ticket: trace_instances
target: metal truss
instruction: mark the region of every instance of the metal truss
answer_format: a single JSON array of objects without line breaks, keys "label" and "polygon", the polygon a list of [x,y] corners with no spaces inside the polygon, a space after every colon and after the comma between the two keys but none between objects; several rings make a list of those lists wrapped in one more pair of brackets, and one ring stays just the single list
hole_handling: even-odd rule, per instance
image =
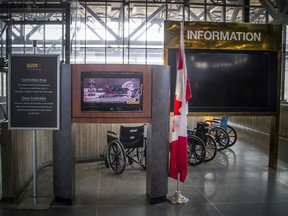
[{"label": "metal truss", "polygon": [[[2,43],[2,56],[9,52],[24,53],[32,52],[32,40],[38,37],[39,50],[44,53],[59,53],[63,61],[70,62],[70,55],[72,61],[85,63],[92,62],[97,59],[106,63],[121,58],[121,62],[129,63],[130,62],[149,63],[151,59],[158,58],[160,65],[163,54],[162,46],[163,42],[163,20],[211,21],[216,22],[249,22],[266,23],[276,20],[286,21],[287,6],[279,13],[277,6],[280,2],[267,0],[260,0],[261,4],[255,0],[250,0],[250,5],[245,5],[246,0],[206,0],[204,4],[189,0],[167,1],[162,0],[138,1],[129,0],[85,1],[57,0],[47,1],[43,0],[9,1],[1,0],[0,5],[0,39]],[[52,29],[57,29],[58,38],[50,38]],[[70,9],[71,14],[67,17],[67,4],[70,5],[75,4]],[[243,14],[249,13],[248,19],[244,19]]]}]

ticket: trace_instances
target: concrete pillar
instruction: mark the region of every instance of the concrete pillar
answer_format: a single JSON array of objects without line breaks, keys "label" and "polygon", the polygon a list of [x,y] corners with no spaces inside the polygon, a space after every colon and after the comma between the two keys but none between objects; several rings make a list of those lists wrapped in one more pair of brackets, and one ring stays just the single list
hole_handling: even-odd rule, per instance
[{"label": "concrete pillar", "polygon": [[61,99],[60,108],[60,131],[54,131],[53,138],[53,173],[54,193],[55,197],[55,201],[65,204],[72,205],[75,195],[75,149],[73,139],[73,131],[71,113],[72,108],[71,107],[71,65],[67,65],[63,64],[65,65],[61,65],[61,76],[60,80],[61,86],[60,91],[60,101]]},{"label": "concrete pillar", "polygon": [[146,173],[146,192],[148,200],[150,204],[155,204],[160,203],[166,201],[166,197],[168,190],[168,168],[169,146],[169,127],[170,105],[170,66],[152,66],[152,123],[148,127],[147,141],[146,164],[147,168]]}]

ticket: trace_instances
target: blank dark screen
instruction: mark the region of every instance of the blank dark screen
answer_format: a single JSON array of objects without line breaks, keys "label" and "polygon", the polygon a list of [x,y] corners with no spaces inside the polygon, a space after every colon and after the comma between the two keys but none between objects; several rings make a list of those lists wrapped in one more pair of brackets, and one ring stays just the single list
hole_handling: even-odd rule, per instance
[{"label": "blank dark screen", "polygon": [[[256,111],[275,111],[276,104],[277,70],[277,52],[239,51],[229,51],[209,50],[209,51],[186,49],[185,53],[186,59],[187,70],[191,85],[193,98],[189,101],[189,111],[229,111],[240,112],[247,111],[251,112]],[[178,49],[171,49],[168,53],[168,60],[171,67],[171,110],[173,110],[177,67],[177,63]]]}]

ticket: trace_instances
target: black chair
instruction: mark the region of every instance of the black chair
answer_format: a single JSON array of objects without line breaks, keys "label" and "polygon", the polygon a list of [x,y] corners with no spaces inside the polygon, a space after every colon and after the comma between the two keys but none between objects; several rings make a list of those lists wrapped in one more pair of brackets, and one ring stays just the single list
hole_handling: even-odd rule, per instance
[{"label": "black chair", "polygon": [[120,125],[120,135],[112,131],[107,131],[107,143],[108,145],[106,149],[104,154],[105,158],[105,163],[106,167],[110,167],[115,173],[120,174],[124,172],[127,161],[130,165],[135,162],[141,166],[144,170],[146,168],[146,164],[145,160],[146,156],[146,143],[145,128],[145,124],[140,126],[128,126]]}]

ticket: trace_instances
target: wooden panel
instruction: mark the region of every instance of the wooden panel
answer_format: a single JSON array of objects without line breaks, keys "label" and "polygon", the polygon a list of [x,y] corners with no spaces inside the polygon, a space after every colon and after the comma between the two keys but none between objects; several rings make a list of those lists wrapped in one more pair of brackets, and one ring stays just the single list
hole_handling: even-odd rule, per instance
[{"label": "wooden panel", "polygon": [[257,130],[270,133],[271,117],[266,116],[239,116],[235,117],[229,117],[229,122],[232,122],[236,124],[251,128]]},{"label": "wooden panel", "polygon": [[[152,72],[151,70],[151,66],[147,65],[110,65],[100,65],[92,64],[94,65],[80,64],[72,65],[72,114],[73,122],[84,122],[103,123],[120,122],[124,123],[135,122],[143,122],[143,118],[145,121],[149,118],[151,118],[151,76]],[[81,112],[81,71],[111,71],[115,72],[120,71],[138,71],[143,72],[143,112]],[[132,121],[131,118],[136,118]]]},{"label": "wooden panel", "polygon": [[[98,124],[84,123],[82,124],[75,124],[75,145],[76,149],[75,150],[76,160],[79,161],[99,160],[101,159],[100,154],[103,153],[104,148],[107,146],[107,131],[110,130],[115,132],[118,133],[120,132],[120,125],[122,124]],[[135,126],[140,124],[129,124],[129,126]]]},{"label": "wooden panel", "polygon": [[[270,133],[271,128],[271,117],[265,116],[231,116],[230,118],[229,116],[229,121],[236,124],[247,127],[257,130],[265,132]],[[283,137],[288,138],[288,121],[287,123],[288,115],[288,105],[285,105],[281,104],[280,109],[280,116],[279,131],[279,135]]]},{"label": "wooden panel", "polygon": [[288,118],[288,106],[287,104],[285,105],[281,105],[280,110],[280,124],[279,135],[284,137],[288,138],[288,120],[287,122]]},{"label": "wooden panel", "polygon": [[[1,151],[2,173],[2,199],[16,199],[27,185],[32,176],[32,134],[31,130],[7,130],[2,127],[0,139],[1,141]],[[37,164],[38,170],[48,164],[52,164],[53,158],[53,152],[52,131],[36,130],[37,154]]]},{"label": "wooden panel", "polygon": [[97,118],[93,117],[77,118],[73,118],[73,123],[151,123],[151,118],[143,118],[133,117],[133,115],[129,115],[131,116],[126,116],[123,118],[124,116],[118,117],[120,118],[112,117]]}]

